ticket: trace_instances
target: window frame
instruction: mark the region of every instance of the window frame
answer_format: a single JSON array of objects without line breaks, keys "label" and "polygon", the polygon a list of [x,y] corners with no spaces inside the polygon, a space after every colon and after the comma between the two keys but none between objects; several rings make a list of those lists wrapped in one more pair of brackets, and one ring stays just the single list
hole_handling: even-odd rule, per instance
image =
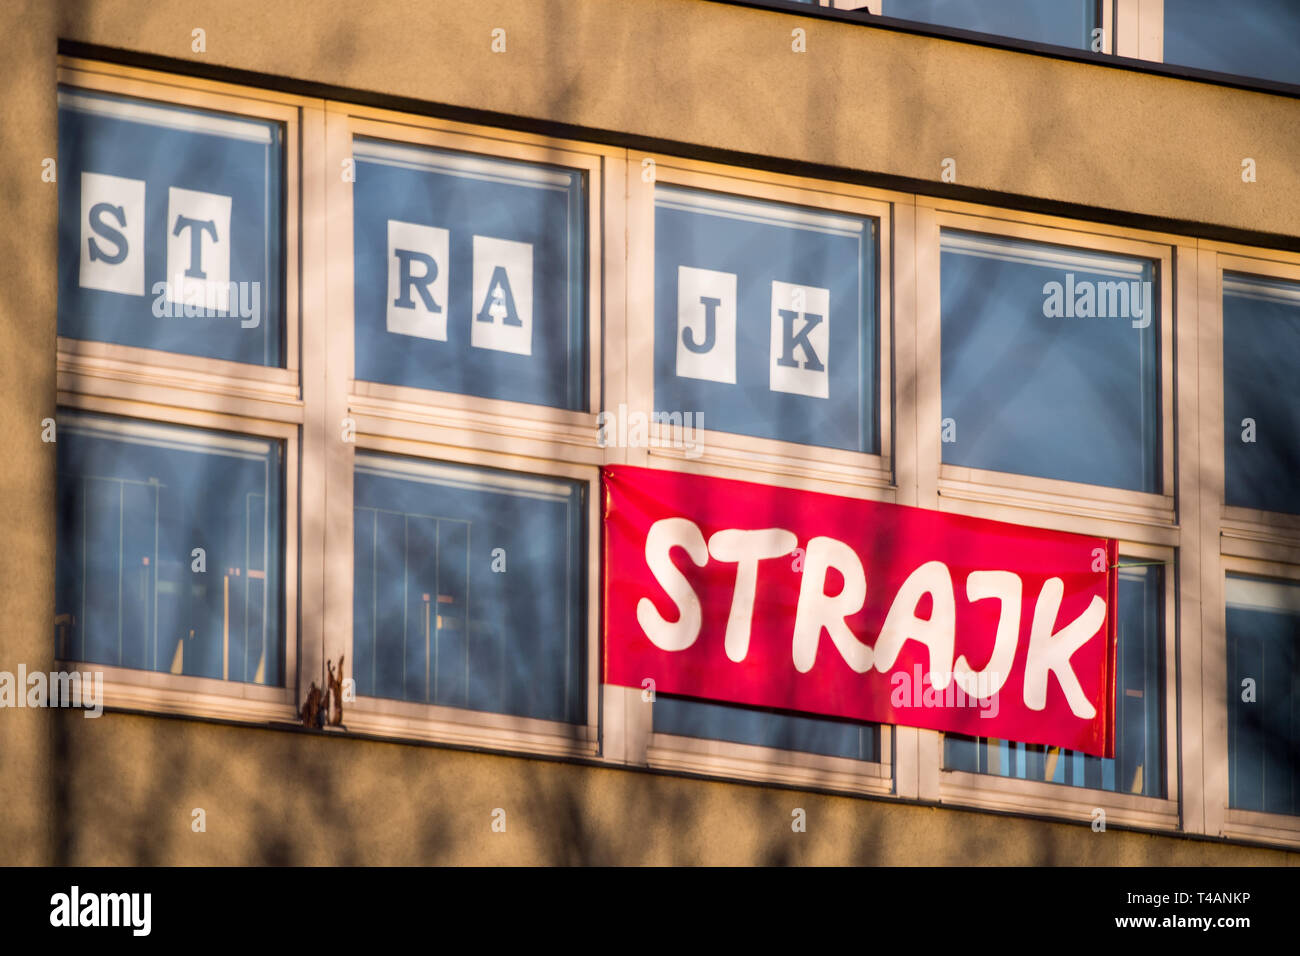
[{"label": "window frame", "polygon": [[[1176,360],[1174,332],[1173,250],[1176,237],[1140,236],[1105,226],[1036,216],[1016,216],[1007,211],[917,197],[917,322],[918,354],[933,357],[918,366],[918,448],[922,460],[937,466],[936,481],[940,498],[993,507],[1005,506],[1089,519],[1077,528],[1085,533],[1102,533],[1097,519],[1166,528],[1176,525],[1174,371]],[[996,238],[1052,243],[1089,251],[1140,257],[1156,262],[1161,320],[1159,334],[1160,459],[1161,492],[1153,493],[960,466],[942,462],[942,412],[940,238],[944,228],[977,233]],[[1104,532],[1109,536],[1124,539],[1124,533]]]},{"label": "window frame", "polygon": [[[717,739],[680,736],[650,731],[646,745],[646,763],[650,768],[766,783],[775,783],[856,793],[881,795],[894,793],[892,725],[881,725],[879,729],[880,750],[877,761],[864,761],[841,757],[738,743]],[[653,729],[652,712],[648,724]]]},{"label": "window frame", "polygon": [[225,431],[279,440],[284,447],[283,621],[283,687],[276,687],[59,659],[56,666],[71,672],[104,674],[104,707],[261,723],[298,719],[301,654],[300,643],[310,630],[299,613],[299,599],[310,587],[299,558],[307,543],[300,519],[300,482],[306,479],[305,405],[299,384],[311,371],[311,362],[299,327],[309,284],[299,246],[307,204],[302,200],[303,160],[300,139],[319,101],[270,91],[62,56],[56,70],[57,84],[68,88],[154,101],[161,105],[205,109],[282,123],[284,134],[284,367],[266,366],[60,336],[56,340],[57,407],[124,417],[137,421]]},{"label": "window frame", "polygon": [[105,706],[237,719],[291,719],[297,715],[296,696],[298,653],[298,502],[293,487],[300,456],[298,429],[295,423],[269,421],[186,408],[159,407],[145,402],[95,396],[64,390],[61,382],[58,394],[58,406],[70,410],[123,417],[142,424],[162,424],[221,431],[277,440],[284,444],[284,500],[282,637],[284,646],[284,686],[280,687],[61,659],[56,662],[62,669],[87,673],[102,672],[105,682]]},{"label": "window frame", "polygon": [[1224,554],[1218,564],[1219,598],[1217,610],[1218,631],[1207,655],[1207,672],[1217,675],[1217,680],[1206,684],[1207,705],[1206,742],[1207,760],[1213,756],[1207,775],[1207,801],[1213,798],[1211,805],[1220,813],[1220,835],[1231,838],[1260,841],[1300,848],[1300,816],[1232,808],[1229,802],[1230,756],[1228,746],[1228,710],[1225,692],[1227,670],[1226,579],[1229,574],[1274,580],[1300,586],[1300,566]]},{"label": "window frame", "polygon": [[1105,809],[1106,822],[1157,830],[1178,831],[1182,823],[1178,741],[1179,704],[1176,683],[1178,651],[1175,630],[1177,596],[1174,548],[1120,540],[1119,549],[1121,566],[1126,560],[1157,561],[1164,565],[1162,578],[1163,600],[1161,610],[1163,657],[1162,713],[1164,798],[982,773],[946,769],[943,765],[943,734],[937,734],[937,758],[940,764],[938,802],[1058,816],[1091,823],[1095,809]]},{"label": "window frame", "polygon": [[[1300,256],[1284,259],[1282,253],[1269,253],[1269,258],[1242,254],[1243,250],[1232,252],[1214,244],[1202,244],[1202,250],[1214,259],[1209,276],[1202,274],[1203,290],[1208,292],[1208,284],[1213,283],[1212,301],[1202,303],[1209,332],[1217,346],[1202,357],[1202,375],[1215,397],[1214,408],[1202,410],[1202,420],[1217,432],[1217,445],[1212,440],[1206,463],[1208,479],[1220,505],[1219,522],[1225,542],[1225,554],[1264,555],[1276,552],[1276,547],[1300,550],[1300,515],[1227,505],[1224,451],[1227,428],[1224,405],[1225,389],[1223,359],[1223,278],[1225,272],[1245,273],[1255,277],[1295,282],[1300,289]],[[1293,555],[1288,560],[1296,560],[1300,555]],[[1265,547],[1252,547],[1251,543]]]},{"label": "window frame", "polygon": [[1300,848],[1300,817],[1230,808],[1229,804],[1228,715],[1225,682],[1227,672],[1226,577],[1229,573],[1300,582],[1300,517],[1225,505],[1225,423],[1223,365],[1223,275],[1225,271],[1300,282],[1300,254],[1205,240],[1198,242],[1196,281],[1200,322],[1199,351],[1199,417],[1201,461],[1199,620],[1201,665],[1197,672],[1202,723],[1204,832],[1221,837]]},{"label": "window frame", "polygon": [[[323,188],[329,225],[322,255],[328,264],[326,322],[327,356],[324,376],[325,498],[348,503],[324,513],[323,660],[353,659],[353,465],[356,450],[580,480],[587,484],[584,632],[585,718],[580,724],[359,695],[345,707],[344,722],[350,731],[376,736],[558,756],[596,757],[600,748],[601,504],[599,466],[606,462],[605,450],[597,446],[597,417],[604,388],[604,357],[621,324],[621,289],[614,263],[621,250],[622,220],[617,198],[622,195],[623,152],[611,148],[330,101],[325,106]],[[408,146],[453,149],[494,158],[566,166],[584,171],[587,191],[587,410],[570,410],[355,379],[354,261],[352,187],[340,172],[353,157],[353,139],[359,136]],[[355,427],[354,441],[344,438],[339,426],[349,420]]]},{"label": "window frame", "polygon": [[696,471],[714,465],[728,468],[725,476],[766,482],[775,477],[807,482],[834,482],[838,487],[870,485],[882,489],[893,489],[893,290],[892,225],[894,204],[909,201],[901,195],[829,181],[793,177],[750,169],[698,162],[662,154],[631,152],[627,153],[628,212],[627,289],[628,340],[627,409],[650,414],[655,408],[653,363],[631,361],[632,356],[655,355],[655,187],[660,184],[724,194],[737,199],[783,203],[835,214],[873,218],[877,221],[876,388],[873,398],[880,451],[869,453],[757,437],[703,428],[698,431],[703,448],[697,458],[688,458],[679,427],[651,422],[644,466]]},{"label": "window frame", "polygon": [[[585,578],[586,606],[580,609],[583,623],[585,721],[576,724],[420,702],[358,695],[345,711],[345,723],[355,732],[568,756],[593,756],[597,753],[599,704],[598,685],[600,634],[600,603],[598,599],[600,579],[600,474],[593,467],[555,462],[539,463],[529,456],[501,454],[440,443],[430,438],[411,439],[394,435],[380,419],[358,418],[356,449],[361,451],[415,458],[424,461],[498,469],[539,477],[565,478],[585,483]],[[327,625],[337,642],[346,632],[348,660],[352,660],[352,550],[349,546],[346,622],[332,613]]]},{"label": "window frame", "polygon": [[284,266],[283,287],[284,309],[284,366],[265,366],[90,340],[59,339],[60,351],[76,349],[80,353],[118,360],[129,365],[159,365],[148,361],[148,355],[166,355],[172,368],[198,372],[217,370],[232,376],[252,370],[271,374],[243,375],[266,384],[296,385],[300,368],[299,289],[300,261],[300,180],[303,163],[299,139],[302,110],[316,105],[316,101],[254,88],[194,79],[186,76],[121,67],[101,62],[60,57],[57,73],[57,84],[87,91],[154,101],[161,105],[208,110],[281,123],[284,128]]},{"label": "window frame", "polygon": [[[687,458],[678,427],[651,422],[648,447],[605,447],[606,463],[655,468],[894,503],[907,482],[898,483],[893,470],[907,467],[893,458],[895,425],[894,258],[892,240],[898,208],[910,209],[910,196],[846,184],[695,161],[663,154],[628,151],[624,154],[627,186],[626,317],[624,339],[609,338],[606,378],[606,407],[653,411],[654,369],[640,358],[654,353],[655,313],[654,187],[659,183],[726,194],[735,198],[786,203],[834,213],[871,217],[877,220],[877,392],[875,396],[880,453],[870,454],[702,429],[703,454]],[[602,684],[602,755],[611,762],[726,779],[809,787],[864,794],[898,794],[895,733],[906,729],[879,724],[880,751],[877,762],[653,732],[653,702],[643,699],[641,689]]]},{"label": "window frame", "polygon": [[[1200,798],[1200,786],[1185,777],[1190,760],[1199,760],[1199,711],[1186,705],[1179,677],[1200,666],[1197,629],[1183,636],[1179,617],[1199,610],[1196,578],[1198,567],[1196,395],[1192,387],[1174,391],[1175,381],[1196,381],[1197,313],[1195,239],[963,202],[918,194],[915,198],[914,256],[915,286],[913,368],[900,367],[900,375],[915,374],[915,500],[918,507],[1060,531],[1116,538],[1123,558],[1165,562],[1163,609],[1165,798],[1159,798],[944,769],[942,732],[914,729],[912,753],[899,752],[895,758],[915,769],[916,796],[933,802],[1091,822],[1093,809],[1104,808],[1109,822],[1163,832],[1202,832],[1198,813],[1189,816],[1188,808]],[[1044,242],[1155,260],[1160,288],[1160,364],[1162,493],[1154,494],[945,465],[942,461],[941,339],[940,230],[945,227],[1005,238]]]},{"label": "window frame", "polygon": [[[328,169],[340,171],[353,156],[352,141],[359,136],[407,147],[452,150],[494,159],[559,166],[584,172],[586,187],[586,279],[587,409],[577,410],[355,379],[355,338],[347,341],[349,389],[356,403],[378,414],[380,409],[402,406],[412,415],[470,431],[477,436],[517,439],[533,433],[541,444],[592,445],[601,395],[603,308],[606,298],[602,257],[607,199],[606,168],[615,164],[622,151],[593,145],[374,109],[333,102],[327,104]],[[330,217],[344,226],[330,232],[331,277],[340,281],[331,285],[331,308],[347,309],[349,334],[353,334],[354,301],[335,301],[344,292],[344,272],[348,298],[353,294],[354,248],[350,245],[354,224],[350,184],[340,176],[329,184]],[[349,245],[344,259],[340,235],[346,230]],[[503,447],[487,440],[482,447]],[[336,351],[344,344],[330,340]]]}]

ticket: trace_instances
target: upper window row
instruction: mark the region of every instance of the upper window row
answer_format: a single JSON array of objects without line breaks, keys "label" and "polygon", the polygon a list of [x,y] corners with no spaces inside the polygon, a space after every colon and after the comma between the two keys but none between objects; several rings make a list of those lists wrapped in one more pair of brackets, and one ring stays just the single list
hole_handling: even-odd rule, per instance
[{"label": "upper window row", "polygon": [[[355,378],[359,381],[591,412],[590,170],[358,137],[353,142],[353,323]],[[61,177],[59,332],[62,336],[273,367],[292,359],[286,303],[285,129],[275,122],[67,89],[60,93]],[[881,434],[889,415],[881,316],[881,217],[661,182],[653,186],[653,408],[666,422],[690,412],[711,432],[870,455],[887,454]],[[945,465],[1162,495],[1171,495],[1170,372],[1160,357],[1170,340],[1164,259],[945,227],[940,230],[940,377]],[[1258,434],[1246,442],[1225,430],[1228,504],[1300,514],[1300,495],[1292,479],[1300,406],[1282,385],[1295,379],[1300,336],[1300,283],[1233,274],[1224,282],[1224,407],[1228,424],[1250,420]]]}]

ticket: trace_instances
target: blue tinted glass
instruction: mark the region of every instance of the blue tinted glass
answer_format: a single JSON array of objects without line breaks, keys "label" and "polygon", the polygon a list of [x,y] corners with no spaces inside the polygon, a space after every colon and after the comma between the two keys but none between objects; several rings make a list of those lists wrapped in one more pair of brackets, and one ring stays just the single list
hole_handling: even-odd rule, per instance
[{"label": "blue tinted glass", "polygon": [[947,770],[974,772],[1157,797],[1164,796],[1165,755],[1162,719],[1164,695],[1162,622],[1163,578],[1160,566],[1122,568],[1119,583],[1116,712],[1116,749],[1114,759],[1096,757],[1071,750],[988,738],[974,738],[945,734],[944,761]]},{"label": "blue tinted glass", "polygon": [[59,91],[59,335],[268,366],[283,365],[284,311],[282,283],[284,211],[282,127],[272,122],[174,107],[64,88]]},{"label": "blue tinted glass", "polygon": [[1271,511],[1300,513],[1300,395],[1295,390],[1300,377],[1300,285],[1225,273],[1223,284],[1225,499],[1227,504]]},{"label": "blue tinted glass", "polygon": [[572,409],[586,409],[586,251],[585,185],[582,172],[358,139],[354,145],[355,357],[357,379]]},{"label": "blue tinted glass", "polygon": [[653,711],[653,729],[655,733],[722,740],[743,744],[869,761],[878,761],[878,725],[790,715],[742,707],[656,695]]},{"label": "blue tinted glass", "polygon": [[1229,806],[1234,808],[1292,815],[1300,814],[1300,586],[1228,575],[1226,593],[1228,737],[1229,763]]},{"label": "blue tinted glass", "polygon": [[581,722],[585,713],[583,621],[585,566],[583,539],[583,485],[574,482],[360,453],[356,454],[353,645],[358,693],[558,721]]},{"label": "blue tinted glass", "polygon": [[881,15],[1078,49],[1090,49],[1091,31],[1098,26],[1096,0],[946,0],[883,0]]},{"label": "blue tinted glass", "polygon": [[1300,3],[1290,0],[1164,0],[1164,27],[1163,54],[1165,62],[1220,72],[1300,85]]},{"label": "blue tinted glass", "polygon": [[655,237],[655,412],[703,415],[698,427],[790,442],[876,452],[876,236],[874,220],[825,213],[773,203],[734,199],[716,194],[663,186],[656,188]]},{"label": "blue tinted glass", "polygon": [[281,443],[267,439],[61,411],[57,426],[58,485],[56,599],[56,654],[61,659],[277,686],[283,685],[283,472]]},{"label": "blue tinted glass", "polygon": [[954,465],[1150,492],[1161,491],[1159,421],[1158,292],[1149,260],[1081,252],[1063,247],[943,231],[941,259],[942,461]]}]

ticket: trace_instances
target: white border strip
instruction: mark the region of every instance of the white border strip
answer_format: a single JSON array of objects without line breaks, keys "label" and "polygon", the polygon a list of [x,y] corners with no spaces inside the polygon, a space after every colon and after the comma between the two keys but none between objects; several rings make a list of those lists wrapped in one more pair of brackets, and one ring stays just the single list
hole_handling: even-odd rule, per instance
[{"label": "white border strip", "polygon": [[1223,278],[1223,296],[1232,295],[1236,297],[1264,301],[1293,306],[1300,305],[1300,284],[1240,275],[1229,277],[1226,273]]},{"label": "white border strip", "polygon": [[864,221],[816,213],[802,208],[767,201],[732,199],[696,190],[665,185],[655,187],[655,206],[689,212],[701,212],[744,221],[797,228],[858,238],[866,231]]},{"label": "white border strip", "polygon": [[265,124],[210,114],[141,104],[133,101],[104,98],[60,91],[58,95],[58,108],[103,116],[176,130],[214,135],[268,145],[272,143],[272,130]]},{"label": "white border strip", "polygon": [[1226,579],[1225,594],[1227,606],[1232,609],[1265,611],[1287,613],[1300,616],[1300,583],[1288,583],[1277,581],[1228,575]]},{"label": "white border strip", "polygon": [[60,410],[57,417],[57,428],[75,433],[81,432],[102,437],[110,437],[127,442],[188,451],[199,449],[227,451],[238,457],[265,459],[272,449],[273,442],[233,437],[198,428],[137,423],[133,421],[98,417]]},{"label": "white border strip", "polygon": [[437,171],[486,181],[515,185],[536,185],[568,191],[574,181],[570,175],[542,167],[508,161],[477,157],[446,151],[390,144],[356,137],[353,143],[353,155],[357,160],[368,161],[401,168]]},{"label": "white border strip", "polygon": [[1017,240],[1011,244],[992,238],[985,238],[944,230],[941,236],[941,252],[950,252],[977,257],[1037,266],[1076,269],[1094,274],[1141,277],[1145,273],[1146,261],[1129,257],[1114,256],[1099,252],[1071,251],[1030,240]]},{"label": "white border strip", "polygon": [[529,476],[514,476],[481,471],[472,467],[463,467],[357,452],[355,456],[355,472],[382,477],[395,478],[470,490],[486,490],[504,491],[536,498],[568,501],[572,499],[572,487]]}]

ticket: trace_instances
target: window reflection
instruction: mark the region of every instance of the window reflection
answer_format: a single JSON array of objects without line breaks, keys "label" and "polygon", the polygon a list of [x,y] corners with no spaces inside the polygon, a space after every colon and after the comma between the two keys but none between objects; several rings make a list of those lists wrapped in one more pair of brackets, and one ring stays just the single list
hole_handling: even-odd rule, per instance
[{"label": "window reflection", "polygon": [[58,422],[58,543],[56,597],[56,654],[62,659],[268,685],[282,686],[284,654],[282,619],[283,464],[281,443],[264,439],[63,411]]},{"label": "window reflection", "polygon": [[582,486],[577,483],[358,452],[354,483],[354,666],[359,694],[576,723],[584,717]]},{"label": "window reflection", "polygon": [[941,243],[941,301],[942,457],[947,464],[1149,492],[1160,492],[1159,292],[1150,260],[1079,251],[1065,247],[944,230]]}]

